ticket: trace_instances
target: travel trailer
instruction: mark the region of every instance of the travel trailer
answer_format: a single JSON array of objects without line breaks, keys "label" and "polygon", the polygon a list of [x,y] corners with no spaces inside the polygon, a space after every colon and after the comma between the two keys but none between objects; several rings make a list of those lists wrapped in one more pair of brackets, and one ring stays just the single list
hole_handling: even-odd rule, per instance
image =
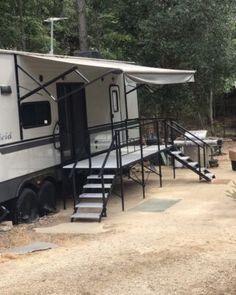
[{"label": "travel trailer", "polygon": [[[140,123],[137,93],[138,86],[153,84],[155,85],[192,82],[194,78],[194,71],[173,70],[145,67],[126,62],[80,57],[56,56],[44,54],[29,53],[14,51],[0,50],[0,197],[0,219],[4,217],[10,210],[14,222],[27,222],[33,220],[38,214],[42,215],[56,210],[56,198],[58,185],[61,181],[64,171],[70,171],[70,176],[74,177],[74,171],[79,169],[78,163],[82,163],[81,169],[89,168],[89,179],[102,177],[103,183],[93,186],[86,184],[95,198],[100,196],[94,189],[100,185],[102,200],[101,204],[97,201],[87,206],[94,209],[100,208],[96,218],[100,220],[101,216],[105,214],[105,199],[108,194],[104,192],[104,179],[114,178],[116,174],[104,174],[112,153],[116,152],[115,162],[121,169],[122,163],[118,161],[118,155],[122,161],[122,142],[126,141],[126,148],[130,148],[130,143],[140,144],[143,139],[140,134]],[[93,159],[103,156],[98,166],[94,165]],[[99,169],[99,175],[94,177],[90,169]],[[81,217],[87,218],[92,215],[83,211]],[[117,139],[121,142],[117,151]],[[91,197],[88,192],[84,192],[84,196]],[[145,157],[145,152],[141,151],[141,157]],[[118,131],[120,138],[116,139]],[[84,167],[82,161],[87,161]],[[111,165],[110,170],[115,168]]]}]

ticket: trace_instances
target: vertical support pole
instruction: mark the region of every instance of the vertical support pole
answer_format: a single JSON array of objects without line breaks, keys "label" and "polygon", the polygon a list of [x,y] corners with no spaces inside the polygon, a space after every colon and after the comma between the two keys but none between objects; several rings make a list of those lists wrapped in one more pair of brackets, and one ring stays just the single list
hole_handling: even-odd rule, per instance
[{"label": "vertical support pole", "polygon": [[[174,142],[173,131],[173,122],[171,119],[170,125],[171,131],[170,129],[171,143],[172,147],[174,146]],[[172,159],[173,173],[173,177],[175,180],[176,176],[176,169],[175,162],[175,158],[172,154]]]},{"label": "vertical support pole", "polygon": [[176,157],[172,156],[173,170],[173,177],[175,180],[176,176],[176,169],[175,162],[175,158]]},{"label": "vertical support pole", "polygon": [[158,159],[159,175],[160,187],[162,187],[162,174],[161,161],[161,157],[160,142],[160,136],[159,132],[160,130],[159,126],[159,122],[157,118],[156,119],[156,134],[158,149]]},{"label": "vertical support pole", "polygon": [[76,170],[73,171],[73,176],[72,180],[73,184],[73,196],[74,208],[74,212],[76,209],[76,200],[77,196],[76,191],[76,174],[75,176]]},{"label": "vertical support pole", "polygon": [[61,166],[62,176],[62,193],[63,205],[63,209],[66,210],[66,197],[65,182],[65,172],[64,172],[62,167]]},{"label": "vertical support pole", "polygon": [[54,23],[53,19],[51,19],[51,32],[50,36],[51,34],[50,41],[50,54],[54,55],[52,54],[54,53],[53,46],[53,31],[54,27],[53,29]]},{"label": "vertical support pole", "polygon": [[127,154],[129,151],[129,143],[128,128],[128,123],[126,118],[125,123],[126,137],[126,142],[127,150]]},{"label": "vertical support pole", "polygon": [[106,211],[106,207],[105,192],[104,178],[104,174],[102,170],[101,178],[102,184],[102,193],[103,207],[103,217],[106,217],[107,215]]},{"label": "vertical support pole", "polygon": [[123,178],[123,174],[122,161],[121,144],[120,132],[118,130],[118,150],[119,162],[119,166],[120,182],[120,189],[121,195],[122,207],[122,211],[124,211],[124,195]]},{"label": "vertical support pole", "polygon": [[88,140],[88,146],[89,160],[89,174],[91,174],[92,166],[91,151],[91,143],[90,138],[90,134],[87,130]]},{"label": "vertical support pole", "polygon": [[164,125],[164,136],[165,146],[167,149],[168,142],[167,144],[168,139],[167,128],[167,123],[166,119],[163,121]]},{"label": "vertical support pole", "polygon": [[142,125],[140,120],[139,125],[139,130],[140,142],[140,146],[141,162],[141,166],[142,180],[142,184],[143,200],[145,197],[145,185],[144,170],[143,155],[143,149],[142,134]]},{"label": "vertical support pole", "polygon": [[198,164],[199,168],[198,166],[199,172],[199,182],[201,179],[201,174],[200,176],[201,170],[201,160],[200,151],[200,147],[198,144]]},{"label": "vertical support pole", "polygon": [[207,167],[206,160],[206,150],[207,148],[205,144],[203,144],[203,155],[204,163],[204,167],[208,168]]},{"label": "vertical support pole", "polygon": [[118,147],[119,149],[118,144],[118,131],[115,131],[115,139],[116,153],[116,160],[117,170],[119,170],[119,158]]}]

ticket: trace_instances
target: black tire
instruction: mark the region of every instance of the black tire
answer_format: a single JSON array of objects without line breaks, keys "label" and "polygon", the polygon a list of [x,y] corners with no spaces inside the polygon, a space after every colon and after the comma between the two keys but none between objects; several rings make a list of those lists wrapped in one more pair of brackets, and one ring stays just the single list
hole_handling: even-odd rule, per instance
[{"label": "black tire", "polygon": [[48,181],[44,181],[44,182],[41,187],[39,193],[39,208],[40,216],[46,215],[50,213],[55,213],[56,211],[56,190],[55,186],[52,182]]},{"label": "black tire", "polygon": [[39,216],[38,211],[38,200],[37,195],[33,190],[29,188],[24,188],[26,189],[23,189],[16,203],[16,209],[17,219],[18,223],[29,223],[33,221]]}]

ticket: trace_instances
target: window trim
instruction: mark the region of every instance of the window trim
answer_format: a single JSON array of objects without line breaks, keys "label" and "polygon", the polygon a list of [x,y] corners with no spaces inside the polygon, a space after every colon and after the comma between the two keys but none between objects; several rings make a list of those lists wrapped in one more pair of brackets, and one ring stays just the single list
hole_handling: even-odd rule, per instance
[{"label": "window trim", "polygon": [[111,92],[112,100],[112,104],[113,112],[116,113],[114,112],[119,112],[119,93],[118,89],[112,89]]},{"label": "window trim", "polygon": [[[50,126],[52,123],[52,117],[51,106],[50,102],[45,100],[40,100],[42,101],[38,101],[24,102],[20,104],[20,111],[21,121],[21,125],[23,129],[31,129],[43,127]],[[49,107],[49,113],[50,115],[48,119],[48,123],[44,124],[44,123],[36,125],[30,125],[24,126],[23,121],[23,113],[22,108],[23,106],[32,104],[36,105],[43,104],[41,103],[47,104]]]}]

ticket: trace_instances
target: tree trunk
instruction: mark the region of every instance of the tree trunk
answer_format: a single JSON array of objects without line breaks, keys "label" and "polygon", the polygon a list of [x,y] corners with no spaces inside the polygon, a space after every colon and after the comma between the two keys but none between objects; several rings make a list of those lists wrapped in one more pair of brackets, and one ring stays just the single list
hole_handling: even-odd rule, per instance
[{"label": "tree trunk", "polygon": [[86,5],[85,0],[77,0],[78,5],[79,21],[79,32],[80,50],[83,51],[87,51],[88,49],[87,31],[86,14]]},{"label": "tree trunk", "polygon": [[26,51],[24,50],[26,50],[25,37],[24,28],[23,11],[22,4],[22,0],[19,0],[19,21],[20,37],[20,42],[19,47],[20,45],[20,50]]},{"label": "tree trunk", "polygon": [[211,87],[210,91],[209,100],[209,115],[211,130],[212,134],[214,131],[214,122],[213,107],[213,90]]}]

